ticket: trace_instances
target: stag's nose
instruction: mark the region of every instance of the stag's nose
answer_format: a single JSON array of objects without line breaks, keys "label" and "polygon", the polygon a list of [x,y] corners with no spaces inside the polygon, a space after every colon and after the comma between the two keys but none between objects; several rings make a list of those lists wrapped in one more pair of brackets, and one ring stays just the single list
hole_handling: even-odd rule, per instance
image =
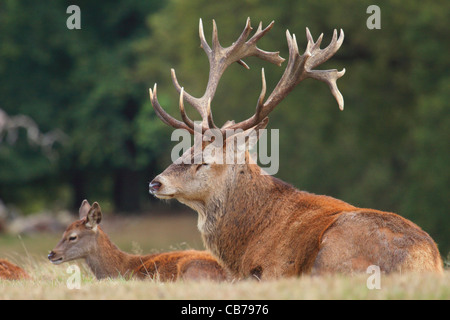
[{"label": "stag's nose", "polygon": [[149,192],[152,194],[156,192],[161,188],[162,184],[161,182],[160,182],[156,179],[154,179],[154,180],[150,182],[149,187]]}]

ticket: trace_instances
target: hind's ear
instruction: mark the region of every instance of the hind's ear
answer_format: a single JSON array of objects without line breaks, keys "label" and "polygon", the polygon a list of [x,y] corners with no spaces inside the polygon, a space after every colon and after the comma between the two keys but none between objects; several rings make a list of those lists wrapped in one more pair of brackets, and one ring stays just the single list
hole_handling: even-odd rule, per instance
[{"label": "hind's ear", "polygon": [[101,222],[102,216],[101,208],[97,202],[94,202],[89,211],[86,218],[86,228],[90,228],[95,230],[98,224]]},{"label": "hind's ear", "polygon": [[79,209],[79,216],[80,220],[85,218],[87,215],[91,207],[88,201],[84,199]]}]

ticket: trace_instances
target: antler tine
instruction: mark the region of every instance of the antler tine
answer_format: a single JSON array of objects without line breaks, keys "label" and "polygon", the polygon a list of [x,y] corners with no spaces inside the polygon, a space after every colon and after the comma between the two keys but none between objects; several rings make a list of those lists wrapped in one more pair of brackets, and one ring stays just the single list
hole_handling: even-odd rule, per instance
[{"label": "antler tine", "polygon": [[213,51],[216,51],[221,49],[222,48],[219,42],[218,36],[218,32],[216,23],[214,19],[213,20],[213,24],[212,41]]},{"label": "antler tine", "polygon": [[266,92],[266,82],[265,77],[264,68],[262,68],[262,87],[261,92],[259,97],[258,102],[256,109],[255,115],[258,119],[264,104],[264,100]]},{"label": "antler tine", "polygon": [[156,82],[153,89],[153,92],[151,88],[149,90],[150,100],[157,116],[166,124],[175,128],[188,130],[191,134],[194,134],[194,130],[187,125],[187,124],[180,121],[174,118],[164,111],[162,107],[160,105],[157,98],[157,87]]},{"label": "antler tine", "polygon": [[[179,105],[181,116],[183,120],[183,122],[193,130],[195,130],[195,125],[193,121],[188,117],[185,111],[184,104],[184,88],[182,87],[181,89],[179,101]],[[217,129],[217,127],[214,123],[211,112],[210,105],[210,100],[208,101],[207,116],[209,128],[212,128]],[[205,127],[202,127],[202,133],[205,133],[204,132],[209,129]]]},{"label": "antler tine", "polygon": [[[295,34],[293,34],[292,37],[292,41],[291,41],[293,49],[294,55],[299,55],[298,45],[297,42]],[[307,45],[307,49],[306,49],[304,54],[306,55],[310,55],[310,49]]]},{"label": "antler tine", "polygon": [[[256,54],[254,55],[264,60],[269,60],[276,65],[280,66],[284,60],[284,59],[279,56],[279,51],[275,52],[269,52],[256,48]],[[274,24],[273,20],[263,31],[262,26],[262,22],[260,22],[258,28],[256,32],[247,42],[249,44],[254,44],[260,39],[269,31],[271,30]],[[248,17],[246,28],[243,33],[243,39],[247,38],[250,32],[244,33],[249,25],[249,19]],[[236,61],[246,69],[250,69],[248,65],[242,60]],[[252,30],[251,26],[248,30]]]},{"label": "antler tine", "polygon": [[320,45],[322,41],[323,37],[323,33],[322,32],[317,41],[318,42],[314,42],[313,38],[308,27],[306,27],[306,32],[308,41],[308,45],[312,44],[311,49],[313,51],[319,49],[320,49]]},{"label": "antler tine", "polygon": [[249,70],[250,68],[243,60],[239,60],[236,62],[245,68],[245,69]]},{"label": "antler tine", "polygon": [[187,115],[185,111],[184,104],[184,88],[181,88],[179,100],[179,105],[181,116],[185,124],[189,126],[192,129],[194,129],[194,123]]},{"label": "antler tine", "polygon": [[256,32],[252,37],[252,38],[247,41],[250,43],[255,43],[261,38],[269,31],[271,30],[274,24],[274,21],[272,21],[263,31],[262,26],[262,21],[259,22],[258,28]]},{"label": "antler tine", "polygon": [[[262,22],[259,23],[258,28],[254,35],[245,43],[249,48],[249,49],[254,51],[253,53],[248,55],[248,56],[252,55],[257,57],[261,59],[280,66],[286,60],[279,56],[279,51],[273,52],[268,52],[263,50],[256,47],[256,43],[265,35],[271,30],[274,24],[273,20],[266,28],[262,29]],[[251,28],[246,35],[247,38],[250,33]],[[251,18],[248,18],[248,25]]]},{"label": "antler tine", "polygon": [[[206,115],[206,114],[204,110],[201,106],[201,104],[200,99],[194,97],[188,93],[184,91],[183,97],[185,98],[187,102],[193,106],[200,114],[203,119]],[[173,84],[177,91],[180,93],[182,88],[179,84],[176,75],[175,71],[172,67],[171,72],[171,76]]]},{"label": "antler tine", "polygon": [[[253,29],[250,24],[250,17],[248,17],[246,23],[246,25],[243,31],[238,39],[234,44],[233,42],[233,46],[241,43],[247,39],[252,29]],[[241,59],[240,59],[236,62],[239,64],[245,68],[245,69],[249,70],[251,68]]]},{"label": "antler tine", "polygon": [[343,42],[344,38],[344,33],[341,28],[339,38],[337,36],[337,31],[338,30],[334,29],[332,39],[330,43],[326,48],[322,49],[319,48],[322,39],[322,34],[317,41],[319,45],[314,45],[315,57],[308,62],[308,69],[312,69],[321,64],[325,62],[334,55],[341,46]]},{"label": "antler tine", "polygon": [[344,110],[344,101],[343,97],[338,88],[336,81],[346,73],[345,67],[343,70],[339,71],[335,69],[331,70],[314,70],[310,71],[309,77],[319,80],[328,84],[332,94],[335,98],[338,103],[340,111]]},{"label": "antler tine", "polygon": [[218,129],[218,128],[215,124],[213,120],[213,118],[211,110],[211,100],[209,97],[207,107],[207,117],[208,125],[210,129]]},{"label": "antler tine", "polygon": [[250,17],[248,17],[246,21],[246,25],[245,25],[244,29],[238,39],[233,43],[232,48],[235,48],[240,46],[244,44],[250,34],[253,29],[251,26],[251,24]]},{"label": "antler tine", "polygon": [[199,24],[199,35],[201,43],[201,47],[205,50],[206,53],[211,52],[211,49],[208,44],[205,38],[203,27],[202,19],[200,17]]},{"label": "antler tine", "polygon": [[308,27],[306,27],[306,34],[308,42],[310,42],[314,44],[314,41],[312,36]]},{"label": "antler tine", "polygon": [[164,111],[161,107],[155,95],[156,95],[156,89],[157,87],[156,82],[153,89],[149,88],[149,94],[151,103],[157,115],[165,124],[170,125],[170,122],[165,119],[167,118],[163,116],[164,112]]}]

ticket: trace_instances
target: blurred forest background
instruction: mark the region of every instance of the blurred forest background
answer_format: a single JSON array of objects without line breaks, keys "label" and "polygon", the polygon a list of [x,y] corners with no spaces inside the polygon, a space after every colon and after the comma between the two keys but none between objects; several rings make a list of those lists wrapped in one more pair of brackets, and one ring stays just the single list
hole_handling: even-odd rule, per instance
[{"label": "blurred forest background", "polygon": [[[159,101],[173,115],[178,117],[178,97],[170,78],[170,68],[175,68],[180,82],[193,96],[200,96],[205,90],[209,67],[198,37],[198,20],[202,17],[208,41],[212,30],[212,18],[216,20],[222,45],[227,46],[240,34],[249,15],[255,28],[260,20],[265,26],[275,19],[274,28],[259,42],[259,47],[269,51],[280,51],[281,57],[288,58],[285,29],[296,34],[301,53],[306,44],[305,27],[309,27],[314,38],[324,33],[323,47],[329,43],[334,27],[345,31],[344,44],[334,57],[319,69],[346,68],[347,72],[337,83],[345,99],[345,111],[341,112],[325,83],[306,80],[290,94],[271,115],[268,128],[280,129],[280,169],[277,176],[303,190],[333,196],[359,206],[395,212],[417,223],[436,240],[444,257],[450,249],[449,229],[450,169],[450,57],[450,3],[446,1],[331,1],[286,1],[241,0],[237,1],[175,0],[61,1],[1,0],[0,5],[0,198],[7,208],[12,208],[26,215],[45,210],[76,209],[84,198],[100,202],[104,209],[125,214],[150,211],[161,203],[148,195],[148,182],[170,164],[170,150],[177,143],[170,141],[171,130],[155,116],[148,97],[148,89],[157,81]],[[241,120],[252,114],[260,91],[260,69],[264,67],[270,92],[282,75],[286,62],[280,68],[249,57],[250,71],[233,64],[224,75],[213,102],[216,123],[221,124],[230,119]],[[366,27],[367,7],[375,3],[381,8],[381,30],[370,30]],[[66,8],[73,3],[81,8],[81,30],[68,30]],[[10,124],[14,122],[28,129],[18,129]],[[182,208],[174,203],[172,209]]]}]

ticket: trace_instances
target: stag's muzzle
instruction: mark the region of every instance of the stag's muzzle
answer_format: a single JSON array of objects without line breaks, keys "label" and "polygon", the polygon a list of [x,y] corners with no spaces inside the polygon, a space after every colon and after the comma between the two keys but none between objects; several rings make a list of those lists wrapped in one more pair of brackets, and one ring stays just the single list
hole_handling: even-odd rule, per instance
[{"label": "stag's muzzle", "polygon": [[155,179],[151,182],[150,181],[149,188],[149,192],[150,194],[154,194],[161,188],[162,184],[162,183]]}]

